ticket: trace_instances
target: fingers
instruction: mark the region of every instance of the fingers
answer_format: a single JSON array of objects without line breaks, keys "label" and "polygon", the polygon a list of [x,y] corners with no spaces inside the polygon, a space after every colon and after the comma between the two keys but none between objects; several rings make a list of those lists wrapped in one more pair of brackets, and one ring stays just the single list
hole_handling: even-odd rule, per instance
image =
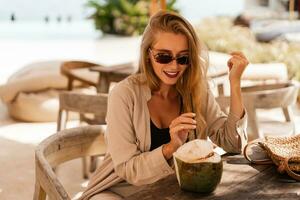
[{"label": "fingers", "polygon": [[188,131],[196,129],[196,125],[185,124],[181,124],[181,125],[174,126],[170,132],[175,133],[177,133],[181,131],[185,131],[189,132]]},{"label": "fingers", "polygon": [[235,65],[239,63],[240,63],[242,59],[241,58],[237,56],[234,56],[230,58],[227,63],[229,67],[232,67],[234,63]]},{"label": "fingers", "polygon": [[171,141],[173,141],[178,145],[180,146],[186,141],[188,134],[189,131],[196,129],[196,120],[192,119],[196,116],[195,113],[185,113],[181,115],[173,120],[169,126],[170,130]]},{"label": "fingers", "polygon": [[248,65],[249,63],[247,59],[242,52],[233,52],[231,53],[232,57],[228,60],[227,64],[230,70],[234,66],[242,66],[244,67]]},{"label": "fingers", "polygon": [[194,113],[190,112],[188,113],[184,113],[179,116],[188,117],[194,117],[197,115]]},{"label": "fingers", "polygon": [[233,51],[235,52],[231,52],[230,55],[235,56],[241,57],[242,58],[247,59],[243,53],[238,51]]},{"label": "fingers", "polygon": [[169,127],[170,129],[178,125],[183,124],[181,125],[187,124],[192,125],[196,125],[196,120],[192,119],[196,116],[195,115],[194,113],[185,113],[181,115],[172,121]]},{"label": "fingers", "polygon": [[233,65],[232,58],[231,58],[227,61],[227,66],[229,67],[230,71]]}]

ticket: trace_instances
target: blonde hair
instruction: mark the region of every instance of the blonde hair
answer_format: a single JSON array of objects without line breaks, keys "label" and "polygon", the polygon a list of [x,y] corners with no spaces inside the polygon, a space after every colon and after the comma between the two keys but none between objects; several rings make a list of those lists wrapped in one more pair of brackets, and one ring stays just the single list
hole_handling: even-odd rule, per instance
[{"label": "blonde hair", "polygon": [[148,52],[149,49],[155,41],[155,35],[159,32],[168,32],[185,35],[188,41],[190,63],[184,73],[176,83],[176,88],[181,96],[183,105],[183,112],[193,112],[197,114],[195,119],[197,122],[196,135],[189,134],[189,139],[194,139],[195,137],[202,138],[207,138],[204,131],[206,127],[206,123],[202,113],[201,102],[205,101],[204,96],[207,90],[207,83],[206,76],[207,66],[208,61],[204,59],[200,59],[201,51],[201,47],[200,42],[191,24],[181,16],[172,12],[160,11],[152,16],[143,34],[141,46],[140,48],[139,73],[145,74],[147,83],[152,92],[159,89],[160,80],[156,75],[151,64]]}]

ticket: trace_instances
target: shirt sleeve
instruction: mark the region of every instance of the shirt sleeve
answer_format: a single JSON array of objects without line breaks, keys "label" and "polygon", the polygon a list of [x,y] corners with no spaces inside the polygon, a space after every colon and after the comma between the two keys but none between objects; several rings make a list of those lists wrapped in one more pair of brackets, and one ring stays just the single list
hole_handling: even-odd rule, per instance
[{"label": "shirt sleeve", "polygon": [[207,94],[205,117],[207,125],[206,132],[209,138],[216,144],[221,147],[227,152],[236,153],[240,153],[246,144],[248,139],[246,130],[247,126],[247,113],[244,108],[244,114],[242,118],[240,118],[230,113],[227,115],[221,110],[219,105],[216,100],[209,88]]},{"label": "shirt sleeve", "polygon": [[118,175],[129,183],[135,185],[143,185],[152,183],[173,173],[174,172],[164,157],[162,151],[162,147],[157,148],[152,151],[146,152],[142,152],[139,146],[135,131],[133,122],[134,96],[133,91],[129,88],[123,86],[117,85],[110,93],[108,101],[107,122],[107,130],[106,135],[108,151],[112,159],[115,171]]}]

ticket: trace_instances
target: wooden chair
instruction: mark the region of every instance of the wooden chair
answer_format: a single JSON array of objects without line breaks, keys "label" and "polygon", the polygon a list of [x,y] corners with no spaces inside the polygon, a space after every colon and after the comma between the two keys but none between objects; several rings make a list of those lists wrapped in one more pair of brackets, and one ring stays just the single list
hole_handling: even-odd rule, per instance
[{"label": "wooden chair", "polygon": [[[91,125],[106,125],[105,119],[107,110],[107,94],[90,95],[73,92],[63,92],[59,94],[59,109],[57,125],[57,130],[58,132],[66,128],[67,123],[68,119],[68,112],[75,112],[79,114],[80,121],[80,125],[83,125],[85,123]],[[87,161],[85,156],[83,159],[83,177],[88,179]],[[96,168],[96,159],[93,157],[91,157],[90,172],[94,171]]]},{"label": "wooden chair", "polygon": [[67,200],[71,199],[70,197],[59,180],[53,169],[59,165],[67,161],[82,157],[89,156],[104,155],[106,151],[106,147],[104,139],[104,132],[101,126],[95,125],[89,125],[91,126],[80,127],[76,128],[68,129],[58,132],[58,134],[54,134],[43,141],[38,145],[35,151],[35,183],[34,200],[45,200],[48,195],[48,199],[63,200]]},{"label": "wooden chair", "polygon": [[133,62],[126,63],[114,65],[104,66],[94,63],[87,62],[83,61],[66,61],[61,66],[61,74],[67,77],[68,83],[67,90],[73,90],[75,81],[79,82],[84,85],[89,86],[94,86],[97,90],[98,93],[108,93],[110,84],[113,82],[118,82],[122,80],[131,74],[135,72],[135,63]]},{"label": "wooden chair", "polygon": [[78,81],[83,84],[89,86],[94,86],[96,89],[98,79],[97,74],[89,71],[90,68],[98,65],[98,64],[82,61],[67,61],[63,63],[62,64],[60,69],[62,75],[66,76],[68,80],[68,84],[67,88],[68,90],[72,90],[74,86],[74,81]]},{"label": "wooden chair", "polygon": [[[259,128],[257,116],[256,109],[263,109],[282,108],[284,116],[286,121],[291,123],[293,127],[292,134],[295,134],[295,130],[294,119],[293,114],[291,109],[291,105],[295,104],[297,100],[298,88],[297,83],[293,82],[286,82],[288,83],[270,84],[258,85],[247,87],[242,87],[242,93],[245,107],[247,111],[248,115],[248,126],[247,131],[249,134],[249,139],[250,141],[257,138],[262,138],[265,136]],[[229,107],[230,101],[230,97],[224,96],[220,96],[216,98],[220,105],[222,110],[226,112],[226,107]]]},{"label": "wooden chair", "polygon": [[[57,124],[57,132],[65,128],[66,128],[66,124],[68,119],[66,113],[71,112],[75,112],[79,114],[81,122],[85,122],[89,124],[94,124],[103,125],[105,124],[105,120],[107,105],[107,100],[108,94],[103,94],[91,95],[73,92],[61,92],[59,95],[59,108]],[[91,117],[87,117],[86,114],[94,115]]]},{"label": "wooden chair", "polygon": [[[94,86],[95,88],[97,88],[97,81],[98,81],[97,73],[92,72],[89,70],[91,67],[98,66],[97,64],[85,61],[66,61],[61,64],[60,71],[62,75],[66,76],[67,79],[68,80],[67,88],[66,88],[68,91],[72,91],[74,89],[75,82],[79,83],[80,86]],[[66,99],[64,99],[64,95],[62,95],[62,97],[60,97],[60,100],[62,100],[62,98],[64,102],[60,103],[61,104],[60,107],[65,106],[68,108],[68,104],[70,104],[70,106],[74,106],[72,108],[76,112],[75,110],[81,109],[80,108],[76,108],[74,107],[75,105],[73,105],[73,102],[70,102],[70,103],[66,102],[67,100],[66,99],[71,99],[66,97]],[[62,110],[61,109],[59,110],[59,115],[58,115],[57,131],[60,131],[62,127],[61,127],[62,125],[61,122]],[[66,122],[68,119],[69,112],[65,112],[64,118],[65,117],[65,119],[64,122]],[[67,109],[66,110],[67,111]]]},{"label": "wooden chair", "polygon": [[[94,86],[97,92],[105,93],[109,93],[109,87],[112,82],[117,82],[122,80],[134,71],[133,63],[126,63],[119,65],[113,65],[109,67],[101,66],[97,64],[83,61],[66,61],[61,66],[61,73],[68,78],[68,83],[67,90],[71,91],[74,89],[75,81],[79,82],[87,86]],[[85,123],[90,124],[105,124],[106,103],[107,99],[96,97],[91,96],[93,95],[89,95],[70,93],[62,93],[59,97],[59,105],[60,103],[57,125],[57,131],[64,129],[68,120],[69,114],[70,111],[79,113],[80,119],[81,124]],[[83,160],[83,174],[84,178],[88,178],[87,166],[86,157]],[[96,159],[91,157],[90,171],[94,171],[96,167]],[[92,119],[85,116],[90,115],[90,113],[94,115]]]},{"label": "wooden chair", "polygon": [[113,82],[118,82],[124,79],[135,72],[135,70],[136,70],[133,62],[128,62],[130,63],[125,63],[116,65],[112,65],[108,67],[100,66],[93,67],[89,70],[95,72],[96,72],[100,75],[98,76],[97,91],[99,93],[107,93],[109,92],[110,84]]}]

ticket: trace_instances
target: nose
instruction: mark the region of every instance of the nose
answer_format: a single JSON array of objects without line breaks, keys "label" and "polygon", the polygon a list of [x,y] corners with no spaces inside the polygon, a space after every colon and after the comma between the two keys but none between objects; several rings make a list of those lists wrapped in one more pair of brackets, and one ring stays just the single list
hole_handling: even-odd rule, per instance
[{"label": "nose", "polygon": [[172,65],[172,69],[176,69],[180,67],[176,60],[177,59],[173,59],[169,64],[171,67]]}]

